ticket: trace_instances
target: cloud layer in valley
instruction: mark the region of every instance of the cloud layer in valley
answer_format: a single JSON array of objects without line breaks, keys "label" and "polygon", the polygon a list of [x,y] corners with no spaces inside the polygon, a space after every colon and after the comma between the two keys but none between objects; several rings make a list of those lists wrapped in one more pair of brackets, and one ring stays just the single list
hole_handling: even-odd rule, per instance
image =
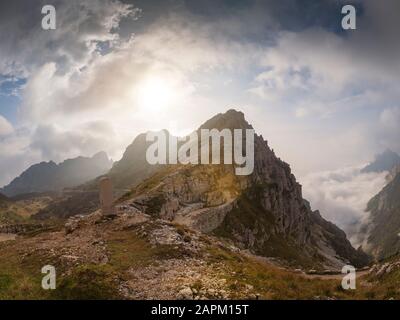
[{"label": "cloud layer in valley", "polygon": [[368,218],[369,213],[366,210],[368,201],[382,189],[386,183],[387,172],[379,173],[359,173],[362,167],[351,167],[330,171],[312,173],[300,179],[303,185],[304,197],[310,201],[313,210],[320,210],[324,217],[336,224],[345,231],[353,245],[357,246],[361,244],[358,235],[359,229]]}]

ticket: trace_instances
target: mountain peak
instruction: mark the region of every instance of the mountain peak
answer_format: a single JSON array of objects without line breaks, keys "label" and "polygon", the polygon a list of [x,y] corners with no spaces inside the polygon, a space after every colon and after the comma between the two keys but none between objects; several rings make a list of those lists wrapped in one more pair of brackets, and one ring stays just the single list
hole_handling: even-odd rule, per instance
[{"label": "mountain peak", "polygon": [[252,129],[252,126],[246,121],[244,113],[240,111],[234,109],[230,109],[224,113],[220,113],[216,115],[207,121],[202,125],[201,125],[200,129],[216,129],[220,130],[225,129]]},{"label": "mountain peak", "polygon": [[383,157],[395,157],[400,159],[400,156],[395,152],[389,148],[385,149],[382,153],[377,155],[376,157],[378,158]]},{"label": "mountain peak", "polygon": [[362,173],[377,172],[391,171],[395,166],[400,164],[400,156],[395,152],[390,149],[386,149],[385,151],[375,156],[375,160],[361,170]]},{"label": "mountain peak", "polygon": [[106,152],[104,151],[100,151],[98,152],[92,156],[92,159],[100,158],[104,159],[104,158],[108,159],[108,156]]},{"label": "mountain peak", "polygon": [[109,158],[107,153],[105,151],[101,151],[99,152],[98,152],[91,157],[91,160],[95,161],[97,163],[101,164],[105,166],[109,165],[111,167],[113,163],[113,161]]},{"label": "mountain peak", "polygon": [[[149,165],[144,156],[147,145],[134,142],[127,150],[121,160],[115,164],[109,175],[117,187],[134,186],[121,200],[126,207],[136,207],[153,218],[168,220],[205,233],[209,233],[229,239],[241,248],[245,248],[261,256],[277,257],[297,265],[317,265],[322,268],[326,266],[334,268],[338,268],[349,262],[357,266],[365,264],[368,257],[356,251],[347,239],[345,233],[337,227],[323,219],[319,213],[312,212],[310,206],[306,205],[302,195],[301,185],[297,182],[288,165],[276,156],[261,136],[254,134],[254,169],[252,174],[245,176],[236,176],[231,165],[206,165],[172,166],[165,168]],[[252,129],[242,112],[232,109],[223,113],[217,114],[200,126],[200,129]],[[152,176],[147,181],[142,178]]]}]

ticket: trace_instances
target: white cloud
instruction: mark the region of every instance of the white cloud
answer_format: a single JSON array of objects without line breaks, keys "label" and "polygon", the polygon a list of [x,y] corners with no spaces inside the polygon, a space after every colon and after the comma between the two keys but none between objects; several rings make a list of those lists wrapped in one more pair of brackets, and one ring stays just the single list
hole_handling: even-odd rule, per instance
[{"label": "white cloud", "polygon": [[22,0],[15,0],[12,6],[4,2],[0,6],[1,17],[0,34],[0,41],[2,45],[0,49],[0,73],[28,76],[37,68],[48,62],[53,62],[57,64],[57,72],[62,73],[85,66],[97,55],[96,49],[98,41],[106,41],[113,45],[118,43],[119,37],[116,31],[121,19],[128,16],[135,17],[139,12],[131,5],[127,5],[117,1],[108,0],[72,1],[65,1],[57,0],[52,3],[57,9],[57,29],[50,32],[42,31],[40,24],[40,14],[41,2],[37,1],[28,3]]},{"label": "white cloud", "polygon": [[55,126],[39,126],[35,131],[32,136],[30,144],[30,149],[39,153],[42,159],[52,160],[58,162],[60,162],[67,158],[73,157],[79,155],[88,156],[92,155],[100,150],[106,150],[111,151],[110,146],[114,146],[115,134],[112,128],[102,123],[97,123],[96,122],[87,124],[84,128],[77,128],[73,131],[61,131]]},{"label": "white cloud", "polygon": [[30,165],[41,160],[40,156],[35,152],[29,149],[30,138],[27,132],[22,132],[19,130],[15,130],[13,134],[0,139],[0,187],[7,183],[20,174],[22,169],[26,169]]},{"label": "white cloud", "polygon": [[265,100],[274,102],[277,106],[290,108],[294,114],[300,117],[331,117],[336,114],[340,115],[356,109],[384,108],[400,99],[398,91],[400,68],[398,57],[400,53],[400,47],[396,31],[400,26],[400,21],[395,13],[400,9],[399,2],[388,0],[383,4],[372,0],[362,1],[363,12],[358,15],[357,24],[357,30],[349,32],[345,35],[331,32],[325,29],[309,28],[299,32],[281,32],[277,37],[275,45],[265,49],[263,61],[264,68],[255,78],[250,91],[254,93]]},{"label": "white cloud", "polygon": [[381,125],[390,130],[398,131],[400,127],[399,125],[400,123],[400,108],[398,107],[396,108],[387,108],[383,110],[380,116],[380,121]]},{"label": "white cloud", "polygon": [[2,116],[0,114],[0,139],[2,136],[6,136],[12,133],[13,133],[14,129],[10,122]]},{"label": "white cloud", "polygon": [[368,217],[368,213],[365,211],[368,201],[382,189],[386,183],[385,179],[387,172],[381,173],[360,173],[360,169],[364,166],[358,167],[351,167],[330,171],[319,172],[310,174],[300,179],[303,186],[304,197],[310,201],[313,210],[320,210],[323,217],[336,224],[345,231],[354,245],[359,245],[360,241],[357,237],[357,233],[362,224]]}]

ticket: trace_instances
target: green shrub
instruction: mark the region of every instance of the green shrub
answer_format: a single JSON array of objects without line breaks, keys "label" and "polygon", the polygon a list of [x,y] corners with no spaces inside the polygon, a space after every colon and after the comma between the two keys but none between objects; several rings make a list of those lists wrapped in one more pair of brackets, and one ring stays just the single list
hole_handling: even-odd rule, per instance
[{"label": "green shrub", "polygon": [[118,298],[118,294],[116,290],[116,285],[113,272],[105,266],[95,265],[84,265],[77,268],[69,275],[61,279],[54,293],[56,299],[81,300],[115,299]]}]

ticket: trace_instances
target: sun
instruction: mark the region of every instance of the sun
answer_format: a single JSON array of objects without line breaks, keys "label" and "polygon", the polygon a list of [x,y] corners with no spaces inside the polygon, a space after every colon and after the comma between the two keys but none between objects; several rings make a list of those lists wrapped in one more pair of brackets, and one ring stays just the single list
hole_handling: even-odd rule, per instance
[{"label": "sun", "polygon": [[137,93],[137,98],[139,106],[144,112],[151,113],[156,113],[161,111],[167,108],[171,103],[173,99],[174,95],[172,87],[168,83],[167,79],[163,79],[159,77],[149,77],[142,82],[139,86]]}]

